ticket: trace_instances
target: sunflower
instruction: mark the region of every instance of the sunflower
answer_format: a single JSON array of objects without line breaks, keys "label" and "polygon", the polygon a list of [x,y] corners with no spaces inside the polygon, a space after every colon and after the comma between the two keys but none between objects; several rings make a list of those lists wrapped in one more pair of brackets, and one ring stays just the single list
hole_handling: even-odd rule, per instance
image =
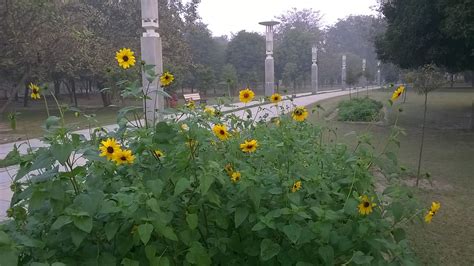
[{"label": "sunflower", "polygon": [[274,93],[274,94],[270,96],[270,100],[271,102],[276,104],[282,100],[282,96],[280,94],[276,93]]},{"label": "sunflower", "polygon": [[170,73],[168,72],[164,72],[160,77],[160,82],[161,86],[165,87],[170,85],[174,80],[174,76]]},{"label": "sunflower", "polygon": [[437,212],[440,209],[441,205],[439,202],[432,202],[431,208],[430,209],[426,215],[424,219],[426,223],[430,223],[431,222],[433,217]]},{"label": "sunflower", "polygon": [[239,172],[233,172],[231,176],[231,181],[234,183],[236,183],[240,181],[241,177],[241,173]]},{"label": "sunflower", "polygon": [[180,127],[182,131],[189,131],[189,126],[186,124],[182,124]]},{"label": "sunflower", "polygon": [[161,158],[165,157],[164,153],[160,150],[158,149],[154,151],[154,155],[158,158],[160,159]]},{"label": "sunflower", "polygon": [[206,106],[204,110],[204,112],[211,116],[215,116],[215,108],[210,106]]},{"label": "sunflower", "polygon": [[392,101],[397,100],[405,90],[405,87],[402,85],[398,87],[394,92],[391,98]]},{"label": "sunflower", "polygon": [[360,204],[358,205],[359,213],[362,215],[366,215],[370,214],[373,210],[373,207],[377,206],[376,205],[376,204],[372,202],[373,201],[373,197],[370,201],[369,198],[365,195],[364,195],[360,197]]},{"label": "sunflower", "polygon": [[36,85],[32,83],[29,84],[29,88],[31,91],[31,95],[30,95],[32,99],[40,99],[41,97],[40,92],[40,88]]},{"label": "sunflower", "polygon": [[227,130],[226,126],[221,124],[215,124],[212,129],[215,135],[221,140],[227,140],[230,136],[230,135]]},{"label": "sunflower", "polygon": [[193,100],[189,100],[186,104],[186,106],[185,104],[186,108],[188,108],[192,110],[194,110],[196,105],[195,106],[195,102]]},{"label": "sunflower", "polygon": [[297,121],[301,122],[305,120],[307,118],[308,114],[308,113],[305,107],[301,106],[298,106],[293,110],[291,115],[294,120]]},{"label": "sunflower", "polygon": [[113,158],[117,165],[126,164],[131,164],[134,162],[135,158],[135,156],[133,155],[131,150],[120,150],[116,152],[115,153]]},{"label": "sunflower", "polygon": [[258,144],[257,140],[254,139],[249,141],[247,140],[245,140],[245,142],[241,144],[240,145],[240,149],[244,152],[248,153],[255,152],[258,146]]},{"label": "sunflower", "polygon": [[119,66],[123,68],[123,69],[127,69],[135,65],[136,61],[135,59],[134,52],[130,50],[132,49],[127,48],[123,48],[116,52],[116,59],[118,62]]},{"label": "sunflower", "polygon": [[228,165],[227,163],[224,169],[229,176],[231,177],[234,172],[233,166],[232,163],[228,163]]},{"label": "sunflower", "polygon": [[274,117],[269,120],[277,126],[280,126],[281,122],[279,117]]},{"label": "sunflower", "polygon": [[116,141],[114,138],[109,138],[106,140],[101,142],[101,147],[100,145],[99,149],[101,152],[100,156],[105,157],[110,160],[112,160],[114,157],[115,153],[116,153],[121,150],[120,146]]},{"label": "sunflower", "polygon": [[240,91],[239,94],[239,98],[241,102],[246,103],[250,102],[255,97],[255,93],[251,90],[248,88],[245,89]]},{"label": "sunflower", "polygon": [[301,183],[301,181],[296,181],[295,183],[294,181],[293,187],[292,185],[291,191],[294,193],[300,190],[302,186]]}]

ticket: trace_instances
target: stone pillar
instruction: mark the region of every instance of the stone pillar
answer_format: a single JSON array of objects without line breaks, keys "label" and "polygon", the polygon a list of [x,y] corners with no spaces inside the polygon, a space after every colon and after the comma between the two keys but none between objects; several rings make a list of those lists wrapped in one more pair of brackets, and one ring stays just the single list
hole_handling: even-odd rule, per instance
[{"label": "stone pillar", "polygon": [[141,52],[142,60],[148,65],[154,65],[153,71],[159,76],[154,81],[150,83],[147,78],[147,74],[143,71],[142,76],[142,84],[144,92],[148,97],[144,103],[144,110],[146,113],[146,119],[149,124],[154,124],[163,118],[163,111],[165,103],[164,102],[163,93],[158,93],[163,91],[159,82],[159,77],[163,73],[162,52],[162,43],[160,35],[157,31],[159,27],[158,14],[158,0],[141,0],[142,26],[145,30],[141,39]]},{"label": "stone pillar", "polygon": [[378,61],[377,64],[377,78],[376,76],[377,81],[376,81],[378,86],[381,86],[381,61]]},{"label": "stone pillar", "polygon": [[318,61],[317,54],[318,50],[316,46],[313,46],[312,49],[312,60],[311,77],[312,93],[315,94],[319,91],[318,76]]},{"label": "stone pillar", "polygon": [[346,54],[342,55],[342,71],[341,75],[342,89],[345,90],[346,88],[346,78],[347,74],[346,63],[346,55],[344,55]]},{"label": "stone pillar", "polygon": [[273,47],[273,27],[279,24],[279,22],[273,21],[268,21],[264,22],[261,22],[258,24],[266,26],[266,48],[265,71],[265,96],[270,97],[274,92],[274,86],[275,88],[274,79],[274,70]]}]

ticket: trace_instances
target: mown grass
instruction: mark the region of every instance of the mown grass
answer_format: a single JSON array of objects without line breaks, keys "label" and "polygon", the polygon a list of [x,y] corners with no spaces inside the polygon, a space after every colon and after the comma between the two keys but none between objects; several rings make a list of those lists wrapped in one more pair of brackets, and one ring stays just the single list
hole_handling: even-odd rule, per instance
[{"label": "mown grass", "polygon": [[[426,203],[426,208],[434,200],[441,202],[442,208],[431,224],[417,223],[408,226],[409,237],[421,265],[474,265],[474,204],[474,192],[474,132],[469,130],[472,102],[474,98],[474,88],[468,89],[444,89],[430,93],[429,100],[426,136],[422,167],[423,172],[430,172],[433,186],[425,181],[417,193],[422,202]],[[394,106],[389,116],[389,123],[393,123],[397,109],[402,108],[399,119],[399,125],[406,130],[407,135],[401,137],[401,145],[398,155],[400,163],[415,173],[420,144],[423,109],[423,97],[409,91],[405,104],[401,98]],[[328,122],[313,116],[313,122],[326,124],[335,129],[340,139],[351,144],[356,142],[354,135],[342,136],[352,131],[359,133],[368,132],[373,135],[376,145],[382,146],[390,133],[390,126],[348,123],[332,120]],[[329,115],[337,108],[338,102],[349,97],[345,96],[318,103],[326,110],[323,115]],[[389,91],[370,92],[370,97],[386,103],[391,95]]]}]

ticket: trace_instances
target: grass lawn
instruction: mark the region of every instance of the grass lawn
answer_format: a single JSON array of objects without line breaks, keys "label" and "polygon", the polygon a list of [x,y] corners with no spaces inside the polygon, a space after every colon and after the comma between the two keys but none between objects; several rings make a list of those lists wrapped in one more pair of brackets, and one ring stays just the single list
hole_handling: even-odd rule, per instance
[{"label": "grass lawn", "polygon": [[[19,114],[17,117],[17,126],[16,130],[11,130],[8,114],[2,115],[0,122],[0,143],[7,143],[19,140],[23,140],[29,138],[35,138],[43,135],[44,132],[42,126],[47,117],[46,109],[32,108],[30,109],[18,110]],[[117,107],[104,107],[102,108],[94,108],[80,109],[88,115],[94,114],[97,116],[93,118],[98,121],[90,121],[82,116],[76,117],[73,112],[70,111],[65,113],[65,118],[66,124],[74,130],[88,128],[89,126],[94,127],[116,123],[117,111],[121,108]],[[50,115],[60,116],[58,110],[50,110]]]},{"label": "grass lawn", "polygon": [[[432,92],[429,97],[425,146],[422,164],[422,172],[430,172],[433,182],[433,187],[426,182],[417,192],[421,201],[425,203],[427,210],[432,201],[440,201],[442,206],[440,211],[433,219],[432,224],[416,223],[407,228],[412,245],[419,259],[420,264],[427,265],[474,265],[474,199],[474,131],[468,131],[470,119],[472,102],[474,98],[474,89],[447,89]],[[406,103],[401,99],[393,106],[404,109],[399,118],[399,125],[406,130],[407,136],[402,136],[399,154],[400,164],[416,173],[417,161],[420,144],[423,112],[423,97],[409,91]],[[339,122],[334,119],[328,122],[313,115],[313,122],[326,124],[333,128],[337,128],[339,139],[345,134],[352,131],[359,133],[370,132],[374,137],[375,142],[381,145],[386,139],[390,131],[390,126],[359,124]],[[339,101],[349,97],[346,96],[327,100],[319,104],[326,110],[320,116],[327,116],[335,110]],[[388,91],[370,92],[370,97],[386,103],[392,93]],[[348,136],[344,141],[355,143],[355,136]],[[389,122],[393,123],[395,113],[389,113]]]}]

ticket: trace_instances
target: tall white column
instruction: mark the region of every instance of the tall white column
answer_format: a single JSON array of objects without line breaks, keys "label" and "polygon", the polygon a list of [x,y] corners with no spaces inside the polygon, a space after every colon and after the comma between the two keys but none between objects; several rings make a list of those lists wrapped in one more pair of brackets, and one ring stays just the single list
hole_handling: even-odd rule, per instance
[{"label": "tall white column", "polygon": [[346,55],[342,55],[342,70],[341,77],[342,85],[342,89],[346,90],[346,79],[347,75],[346,62]]},{"label": "tall white column", "polygon": [[274,70],[273,47],[273,27],[279,24],[279,22],[273,21],[268,21],[264,22],[261,22],[258,24],[266,26],[266,48],[265,71],[265,96],[270,97],[274,92],[274,86],[275,88],[274,79]]},{"label": "tall white column", "polygon": [[[145,30],[141,39],[141,52],[142,60],[148,65],[153,65],[154,72],[159,76],[163,73],[162,50],[162,43],[160,35],[157,31],[159,27],[158,6],[158,0],[141,0],[142,26]],[[149,98],[145,100],[144,109],[147,121],[149,124],[153,124],[162,119],[164,106],[164,101],[163,94],[158,92],[163,90],[160,85],[159,78],[157,78],[150,83],[147,78],[145,71],[142,74],[142,84],[144,92]]]},{"label": "tall white column", "polygon": [[381,86],[381,61],[378,61],[377,64],[377,78],[376,76],[377,81],[377,85],[380,86]]},{"label": "tall white column", "polygon": [[313,46],[312,49],[312,60],[311,77],[312,93],[315,94],[317,93],[319,89],[318,78],[318,56],[317,54],[318,50],[316,46]]}]

